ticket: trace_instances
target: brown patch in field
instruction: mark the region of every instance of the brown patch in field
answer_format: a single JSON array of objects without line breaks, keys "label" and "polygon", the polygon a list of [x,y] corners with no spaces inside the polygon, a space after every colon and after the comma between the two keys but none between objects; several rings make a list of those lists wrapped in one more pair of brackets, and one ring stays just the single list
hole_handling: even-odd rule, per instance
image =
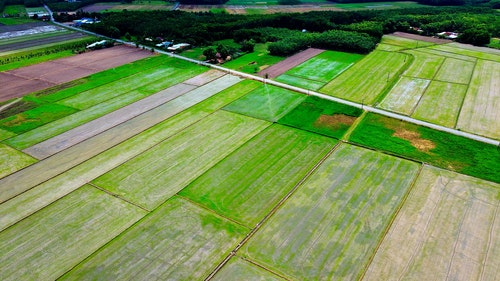
[{"label": "brown patch in field", "polygon": [[400,128],[395,131],[393,135],[394,136],[410,141],[411,144],[420,151],[427,152],[436,147],[436,145],[431,141],[426,139],[422,139],[420,134],[417,132],[411,131],[404,129]]},{"label": "brown patch in field", "polygon": [[327,115],[323,114],[315,121],[314,125],[318,127],[325,127],[329,128],[336,129],[340,128],[340,125],[347,125],[349,126],[353,124],[356,119],[356,117],[349,116],[347,115],[341,114]]}]

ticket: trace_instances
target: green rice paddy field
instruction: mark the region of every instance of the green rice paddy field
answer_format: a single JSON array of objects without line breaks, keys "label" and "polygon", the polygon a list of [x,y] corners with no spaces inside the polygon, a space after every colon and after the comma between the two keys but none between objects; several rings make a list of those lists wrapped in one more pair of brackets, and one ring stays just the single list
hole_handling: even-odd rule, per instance
[{"label": "green rice paddy field", "polygon": [[[496,147],[378,115],[355,108],[219,72],[165,56],[154,56],[55,88],[28,95],[1,117],[0,124],[0,280],[93,280],[97,279],[158,280],[388,280],[395,275],[417,280],[439,276],[459,280],[494,280],[500,260],[499,212],[500,206],[500,153]],[[485,85],[496,77],[487,70],[498,66],[494,53],[485,53],[459,45],[439,46],[421,44],[416,50],[413,41],[389,37],[383,44],[396,47],[376,51],[364,57],[327,51],[277,78],[282,82],[297,76],[297,87],[305,80],[317,81],[320,92],[370,104],[446,126],[460,125],[472,129],[474,112],[468,108],[495,99],[496,90]],[[456,67],[468,70],[458,76],[451,73]]]}]

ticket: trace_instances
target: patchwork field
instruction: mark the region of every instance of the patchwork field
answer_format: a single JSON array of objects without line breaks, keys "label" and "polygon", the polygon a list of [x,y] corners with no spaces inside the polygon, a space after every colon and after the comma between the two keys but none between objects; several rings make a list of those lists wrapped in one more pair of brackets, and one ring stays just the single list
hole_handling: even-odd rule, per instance
[{"label": "patchwork field", "polygon": [[375,50],[320,89],[319,92],[329,95],[338,97],[352,101],[371,105],[377,102],[385,90],[389,90],[392,86],[395,79],[398,79],[400,72],[405,69],[407,61],[407,55],[403,53],[380,51]]},{"label": "patchwork field", "polygon": [[[418,165],[413,163],[371,151],[342,144],[295,193],[242,249],[242,255],[253,261],[294,280],[326,280],[337,279],[352,280],[358,277],[375,249],[377,240],[381,237],[418,171]],[[383,176],[379,175],[383,171]]]},{"label": "patchwork field", "polygon": [[[166,56],[157,54],[36,92],[0,104],[0,280],[124,280],[418,280],[427,279],[498,280],[500,250],[498,214],[500,207],[500,153],[498,147],[371,113],[358,108],[242,78]],[[320,84],[320,91],[394,111],[428,121],[473,132],[483,130],[488,137],[497,133],[497,68],[496,53],[454,44],[436,45],[444,42],[421,42],[412,37],[389,36],[372,54],[365,56],[326,51],[300,63],[275,79],[303,87]],[[46,66],[12,70],[19,74],[45,70]],[[73,65],[85,63],[82,57],[65,61]],[[465,70],[454,76],[457,68]]]},{"label": "patchwork field", "polygon": [[[411,62],[396,83],[378,105],[380,108],[410,116],[422,120],[500,140],[500,129],[497,120],[499,111],[497,107],[499,94],[500,52],[496,50],[489,50],[456,43],[451,43],[435,45],[419,41],[408,43],[407,39],[403,40],[393,37],[385,36],[383,42],[391,46],[400,46],[399,50],[390,50],[395,53],[402,52],[411,56]],[[408,48],[416,48],[415,42],[419,43],[418,49],[404,49]]]},{"label": "patchwork field", "polygon": [[280,75],[274,80],[291,85],[313,90],[317,90],[347,69],[363,57],[362,55],[331,51],[325,51],[321,53]]},{"label": "patchwork field", "polygon": [[495,280],[499,277],[498,269],[500,265],[500,260],[496,257],[500,256],[500,222],[498,218],[500,206],[500,185],[480,180],[427,166],[423,170],[407,200],[384,239],[365,275],[363,280],[420,280],[424,279],[483,280]]}]

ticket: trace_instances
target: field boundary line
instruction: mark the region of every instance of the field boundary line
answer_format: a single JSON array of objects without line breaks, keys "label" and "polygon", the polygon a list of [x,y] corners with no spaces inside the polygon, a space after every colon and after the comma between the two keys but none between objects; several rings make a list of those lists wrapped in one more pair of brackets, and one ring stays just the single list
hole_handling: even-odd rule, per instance
[{"label": "field boundary line", "polygon": [[469,83],[467,84],[467,88],[465,92],[459,107],[458,112],[455,119],[455,123],[453,127],[454,128],[456,128],[458,124],[465,101],[470,88],[471,88],[472,79],[474,78],[474,74],[477,68],[478,60],[480,59],[476,59],[476,60],[474,63],[474,67],[469,78]]},{"label": "field boundary line", "polygon": [[342,142],[339,141],[314,165],[300,181],[296,183],[292,189],[268,212],[261,221],[257,223],[255,227],[251,229],[251,230],[227,256],[204,280],[207,281],[211,280],[220,269],[229,261],[231,257],[235,256],[237,251],[252,237],[255,235],[255,234],[278,210],[296,191],[311,175],[315,173],[318,168],[322,165],[325,160],[335,152]]},{"label": "field boundary line", "polygon": [[454,240],[453,250],[447,268],[446,276],[446,280],[450,280],[450,275],[453,262],[454,258],[456,254],[459,240],[460,240],[460,236],[463,235],[462,229],[464,225],[464,222],[470,211],[471,207],[473,204],[473,198],[472,200],[468,200],[465,205],[466,209],[461,219],[459,224],[457,236],[455,242]]},{"label": "field boundary line", "polygon": [[348,142],[348,140],[350,137],[350,136],[352,133],[365,117],[367,115],[367,111],[363,111],[362,114],[357,117],[356,120],[349,128],[340,139],[340,140]]},{"label": "field boundary line", "polygon": [[405,204],[410,194],[413,190],[416,183],[420,176],[423,169],[426,165],[425,163],[421,163],[418,170],[408,188],[397,207],[392,216],[389,222],[381,234],[376,246],[374,249],[357,280],[362,280],[366,274],[375,257],[392,226],[398,215]]},{"label": "field boundary line", "polygon": [[[405,56],[404,63],[394,74],[394,77],[390,80],[388,79],[386,84],[382,90],[380,92],[375,98],[373,101],[373,105],[376,106],[382,102],[389,93],[394,87],[411,65],[415,59],[413,55],[408,53],[402,52],[396,52]],[[365,96],[367,95],[363,96],[363,100],[367,97]]]},{"label": "field boundary line", "polygon": [[277,276],[289,281],[293,280],[286,276],[282,275],[282,274],[275,271],[264,266],[253,260],[239,255],[235,255],[235,257],[243,260],[266,271],[267,271]]},{"label": "field boundary line", "polygon": [[230,218],[219,213],[214,210],[207,207],[200,203],[196,202],[185,196],[179,194],[180,191],[173,196],[168,199],[167,200],[167,201],[171,198],[175,196],[179,197],[181,199],[186,201],[191,204],[203,209],[211,213],[227,220],[231,222],[246,228],[251,231],[251,227],[248,226],[231,218]]},{"label": "field boundary line", "polygon": [[488,242],[487,245],[486,251],[483,262],[482,263],[480,276],[479,280],[485,280],[484,277],[484,273],[486,266],[486,262],[487,262],[490,251],[493,233],[494,226],[497,219],[500,207],[500,202],[498,202],[496,207],[494,215],[493,220],[489,228]]},{"label": "field boundary line", "polygon": [[125,198],[118,194],[114,193],[110,191],[91,182],[88,182],[87,184],[95,188],[104,192],[109,195],[121,200],[125,202],[141,209],[149,213],[152,211],[147,209],[147,208],[140,205]]}]

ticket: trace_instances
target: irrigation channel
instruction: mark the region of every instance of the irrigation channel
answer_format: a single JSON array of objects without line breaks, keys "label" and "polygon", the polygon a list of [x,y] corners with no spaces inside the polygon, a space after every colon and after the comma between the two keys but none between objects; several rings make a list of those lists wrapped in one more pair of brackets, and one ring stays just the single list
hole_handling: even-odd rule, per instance
[{"label": "irrigation channel", "polygon": [[[227,73],[233,75],[248,79],[259,81],[268,84],[308,95],[315,96],[328,100],[355,107],[366,111],[371,112],[410,123],[449,133],[455,135],[478,141],[484,143],[494,145],[500,147],[500,141],[447,127],[420,120],[411,117],[380,109],[370,106],[354,102],[331,96],[323,94],[303,88],[297,87],[271,80],[258,76],[233,70],[217,65],[210,64],[205,62],[185,57],[172,53],[160,50],[155,50],[155,52],[191,62],[199,65],[203,65],[207,67],[216,69]],[[81,29],[65,25],[54,20],[52,13],[48,6],[44,5],[45,9],[49,12],[51,22],[61,27],[88,34],[95,36],[109,39],[124,44],[136,47],[150,48],[150,47],[118,39],[111,38]]]}]

